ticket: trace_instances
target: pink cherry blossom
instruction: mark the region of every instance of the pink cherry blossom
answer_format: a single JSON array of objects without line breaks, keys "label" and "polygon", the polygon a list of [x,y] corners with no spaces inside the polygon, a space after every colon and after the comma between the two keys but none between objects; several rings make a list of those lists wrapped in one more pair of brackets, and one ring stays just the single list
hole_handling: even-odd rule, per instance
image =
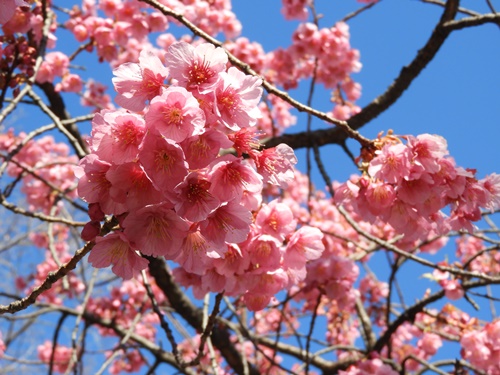
[{"label": "pink cherry blossom", "polygon": [[214,257],[218,258],[219,256],[216,248],[213,243],[208,240],[197,228],[195,225],[189,231],[183,242],[180,252],[175,261],[181,265],[186,272],[202,275],[206,272],[206,267],[210,258]]},{"label": "pink cherry blossom", "polygon": [[213,128],[209,128],[202,134],[193,136],[188,138],[181,143],[181,146],[184,151],[185,157],[188,164],[191,169],[199,169],[207,166],[214,161],[219,153],[220,149],[227,149],[231,147],[231,142],[225,134]]},{"label": "pink cherry blossom", "polygon": [[186,87],[189,91],[196,90],[202,94],[212,89],[219,79],[219,74],[225,70],[228,59],[224,50],[209,43],[202,43],[195,47],[193,45],[183,42],[172,43],[168,50],[166,57],[166,65],[169,67],[172,77],[178,80],[179,84]]},{"label": "pink cherry blossom", "polygon": [[179,254],[181,245],[188,232],[189,224],[182,219],[174,212],[170,203],[165,203],[161,204],[146,206],[136,211],[130,212],[123,222],[124,232],[128,239],[135,244],[140,252],[146,255],[159,256],[163,256],[167,259],[173,259]]},{"label": "pink cherry blossom", "polygon": [[137,254],[124,234],[120,232],[115,232],[103,237],[97,237],[96,242],[89,255],[89,261],[95,268],[104,268],[112,265],[112,272],[126,280],[134,277],[137,273],[146,268],[149,262]]},{"label": "pink cherry blossom", "polygon": [[274,148],[266,149],[260,153],[252,153],[257,167],[257,171],[263,176],[264,182],[273,184],[282,188],[286,188],[288,185],[294,178],[293,166],[297,163],[297,159],[292,148],[285,144],[280,144]]},{"label": "pink cherry blossom", "polygon": [[[98,147],[96,154],[102,158],[116,164],[119,164],[136,161],[138,157],[139,147],[146,133],[146,129],[144,119],[136,114],[119,112],[109,112],[104,114],[104,126],[102,130],[103,134]],[[94,127],[95,131],[99,131],[97,127]]]},{"label": "pink cherry blossom", "polygon": [[175,87],[171,86],[167,89],[165,89],[161,95],[154,97],[145,118],[148,128],[155,128],[162,136],[175,142],[180,142],[188,137],[202,133],[205,125],[205,116],[194,96],[183,87]]},{"label": "pink cherry blossom", "polygon": [[233,200],[228,203],[223,204],[208,216],[206,220],[200,223],[201,233],[212,242],[223,248],[224,246],[224,242],[233,243],[239,243],[245,240],[250,230],[250,225],[252,221],[252,216],[249,210],[242,206],[236,201]]},{"label": "pink cherry blossom", "polygon": [[287,20],[297,19],[298,20],[305,21],[309,14],[308,10],[309,0],[282,0],[282,5],[281,12]]},{"label": "pink cherry blossom", "polygon": [[407,147],[402,144],[393,144],[395,145],[388,144],[383,147],[382,150],[377,151],[377,155],[370,163],[368,170],[369,174],[373,177],[385,180],[390,183],[396,183],[409,176],[410,174],[410,156]]},{"label": "pink cherry blossom", "polygon": [[280,266],[281,260],[280,242],[273,236],[262,234],[264,235],[259,235],[253,238],[245,245],[247,253],[255,273],[259,273],[276,270]]},{"label": "pink cherry blossom", "polygon": [[21,6],[30,6],[28,5],[30,4],[25,1],[21,0],[1,0],[0,3],[2,10],[0,17],[0,24],[4,24],[8,21],[14,16],[16,9],[16,7]]},{"label": "pink cherry blossom", "polygon": [[500,175],[495,173],[487,176],[483,179],[479,181],[488,192],[490,193],[488,202],[486,207],[493,210],[500,208]]},{"label": "pink cherry blossom", "polygon": [[276,200],[272,200],[269,204],[263,206],[256,216],[255,223],[263,234],[268,234],[280,240],[282,240],[296,228],[296,221],[291,210],[287,205]]},{"label": "pink cherry blossom", "polygon": [[323,235],[318,228],[304,226],[299,228],[296,232],[291,235],[285,250],[284,259],[284,263],[287,267],[296,268],[304,267],[307,261],[318,259],[324,251],[325,247],[322,241]]},{"label": "pink cherry blossom", "polygon": [[89,203],[99,203],[103,212],[109,214],[119,214],[125,212],[126,208],[123,201],[122,203],[111,198],[110,191],[112,185],[106,176],[111,166],[109,163],[102,161],[94,154],[89,154],[80,161],[79,167],[75,168],[75,176],[79,178],[78,187],[78,192],[79,196]]},{"label": "pink cherry blossom", "polygon": [[251,166],[232,155],[227,155],[217,159],[212,165],[209,172],[211,185],[210,192],[221,201],[229,201],[233,199],[241,199],[244,190],[258,194],[262,189],[262,178]]},{"label": "pink cherry blossom", "polygon": [[56,84],[55,89],[58,93],[60,91],[67,92],[72,92],[79,93],[82,91],[83,87],[83,82],[80,76],[76,74],[70,73],[64,75],[62,80],[60,83]]},{"label": "pink cherry blossom", "polygon": [[106,177],[111,184],[109,191],[110,198],[117,202],[122,203],[130,210],[138,209],[146,205],[158,203],[163,200],[163,196],[161,192],[156,189],[142,167],[137,162],[131,162],[118,165],[112,165],[106,173]]},{"label": "pink cherry blossom", "polygon": [[175,195],[172,199],[175,205],[175,210],[181,217],[194,222],[205,220],[209,214],[219,207],[220,201],[209,192],[211,184],[210,182],[197,172],[191,172],[182,183],[177,186],[174,190]]},{"label": "pink cherry blossom", "polygon": [[438,163],[439,159],[443,158],[448,153],[446,140],[442,137],[437,135],[422,134],[415,137],[408,137],[408,146],[410,149],[413,156],[412,158],[413,168],[413,174],[416,172],[415,169],[420,172],[424,171],[427,173],[435,173],[439,171],[440,167]]},{"label": "pink cherry blossom", "polygon": [[258,104],[262,94],[261,79],[253,76],[246,75],[235,67],[230,67],[227,72],[220,73],[221,79],[215,89],[215,111],[224,125],[231,130],[236,131],[240,129],[255,125],[261,114]]},{"label": "pink cherry blossom", "polygon": [[149,131],[143,141],[139,155],[140,162],[148,176],[152,181],[156,189],[164,193],[172,191],[175,186],[183,181],[188,172],[188,168],[183,151],[179,145],[172,141],[165,138],[155,131]]},{"label": "pink cherry blossom", "polygon": [[41,361],[45,363],[52,363],[52,367],[55,372],[64,373],[69,370],[69,366],[73,350],[72,348],[65,346],[57,344],[54,348],[51,342],[47,340],[41,345],[37,346],[38,356]]},{"label": "pink cherry blossom", "polygon": [[115,76],[112,80],[118,95],[115,100],[119,105],[132,111],[139,112],[145,108],[145,102],[152,99],[160,94],[165,80],[168,76],[170,70],[164,66],[154,52],[150,50],[143,50],[139,57],[139,63],[124,63],[112,71]]},{"label": "pink cherry blossom", "polygon": [[46,54],[44,61],[41,66],[37,74],[36,81],[39,83],[52,82],[56,76],[62,77],[68,72],[69,60],[68,56],[61,52],[54,51]]},{"label": "pink cherry blossom", "polygon": [[426,355],[431,356],[435,355],[437,351],[443,344],[442,340],[440,336],[434,333],[430,332],[424,332],[423,336],[419,340],[417,344],[418,348],[424,351]]}]

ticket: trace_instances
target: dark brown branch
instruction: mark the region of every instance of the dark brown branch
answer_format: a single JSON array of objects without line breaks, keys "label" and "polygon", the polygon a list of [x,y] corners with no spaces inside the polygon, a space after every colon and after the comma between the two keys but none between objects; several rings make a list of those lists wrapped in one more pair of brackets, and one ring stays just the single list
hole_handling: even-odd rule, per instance
[{"label": "dark brown branch", "polygon": [[[406,66],[402,68],[399,75],[387,89],[384,93],[377,97],[360,112],[347,121],[348,126],[353,130],[357,130],[378,116],[394,104],[414,80],[433,59],[451,32],[452,28],[443,28],[444,24],[454,19],[458,8],[458,1],[454,0],[450,0],[446,4],[444,12],[438,24],[433,31],[426,44],[418,52],[414,60]],[[287,134],[270,140],[264,145],[267,147],[274,147],[281,143],[285,143],[294,149],[316,146],[320,147],[329,144],[341,144],[348,138],[347,134],[336,128],[323,130],[318,130],[311,133],[304,132],[292,134]]]},{"label": "dark brown branch", "polygon": [[[168,299],[171,305],[189,324],[199,332],[203,332],[203,314],[202,310],[194,305],[186,296],[175,282],[172,276],[167,269],[164,261],[160,259],[148,257],[150,274],[155,278],[157,284]],[[231,340],[229,330],[219,321],[213,326],[211,338],[213,344],[221,353],[230,367],[238,374],[244,375],[244,367],[240,352],[235,347]],[[249,375],[259,375],[259,371],[254,367],[249,364]]]}]

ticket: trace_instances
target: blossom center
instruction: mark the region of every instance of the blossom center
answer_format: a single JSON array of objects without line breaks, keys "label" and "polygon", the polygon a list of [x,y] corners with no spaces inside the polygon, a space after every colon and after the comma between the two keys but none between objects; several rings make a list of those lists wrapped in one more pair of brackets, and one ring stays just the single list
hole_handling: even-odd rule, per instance
[{"label": "blossom center", "polygon": [[165,119],[169,124],[173,124],[179,126],[183,119],[183,114],[181,109],[175,106],[174,106],[166,108],[163,112],[163,114]]},{"label": "blossom center", "polygon": [[199,62],[195,62],[188,71],[189,83],[193,85],[200,85],[208,81],[215,75],[214,71],[210,69],[208,62],[204,61],[200,64]]},{"label": "blossom center", "polygon": [[187,191],[187,198],[189,202],[193,202],[201,200],[208,194],[208,189],[210,186],[210,182],[203,180],[197,181],[199,182],[189,184]]}]

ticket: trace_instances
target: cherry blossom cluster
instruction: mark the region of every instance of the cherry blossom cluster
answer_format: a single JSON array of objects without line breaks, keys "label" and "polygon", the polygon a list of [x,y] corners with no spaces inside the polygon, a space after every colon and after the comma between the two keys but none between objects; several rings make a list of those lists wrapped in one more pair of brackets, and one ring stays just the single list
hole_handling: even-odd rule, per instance
[{"label": "cherry blossom cluster", "polygon": [[[291,210],[284,204],[277,201],[262,205],[262,190],[265,183],[285,187],[293,178],[292,166],[297,161],[291,148],[283,144],[260,152],[252,131],[261,115],[258,106],[261,94],[260,79],[246,75],[233,67],[227,68],[227,56],[223,50],[207,43],[194,46],[181,41],[170,46],[165,57],[166,67],[153,52],[142,51],[138,63],[127,63],[115,69],[113,82],[118,93],[116,100],[124,109],[102,111],[94,117],[92,135],[89,144],[91,153],[82,159],[77,171],[79,195],[88,202],[91,220],[82,233],[84,239],[91,240],[97,236],[103,215],[117,215],[121,229],[103,237],[98,236],[88,261],[98,268],[113,265],[114,273],[127,279],[147,266],[148,261],[139,255],[160,256],[176,261],[181,267],[175,274],[183,284],[202,287],[199,296],[209,291],[225,291],[229,295],[245,294],[245,301],[256,309],[265,307],[274,294],[305,276],[306,261],[319,257],[323,248],[319,230],[304,226],[298,229]],[[229,148],[235,149],[234,154],[219,152]]]},{"label": "cherry blossom cluster", "polygon": [[[3,154],[1,158],[8,161],[6,172],[12,177],[21,179],[22,183],[21,191],[26,195],[26,199],[30,209],[36,212],[50,213],[54,206],[63,194],[70,198],[76,198],[73,169],[79,159],[74,155],[70,155],[70,148],[66,143],[56,142],[52,136],[45,136],[39,139],[24,141],[26,134],[22,133],[16,136],[13,131],[9,131],[0,135],[0,150]],[[8,157],[9,152],[13,155]]]},{"label": "cherry blossom cluster", "polygon": [[476,237],[463,235],[456,240],[456,254],[461,264],[468,264],[467,270],[488,274],[496,275],[500,273],[500,252],[494,248],[487,250],[486,245],[482,239]]},{"label": "cherry blossom cluster", "polygon": [[51,364],[53,371],[60,373],[65,373],[69,370],[71,371],[70,367],[71,357],[73,352],[72,348],[62,345],[56,345],[54,349],[52,342],[47,340],[42,344],[37,347],[38,357],[42,362],[47,364]]},{"label": "cherry blossom cluster", "polygon": [[[48,232],[32,232],[29,236],[30,241],[39,249],[45,250],[44,257],[44,261],[39,262],[36,267],[36,272],[25,276],[19,276],[16,280],[16,285],[19,289],[29,293],[31,289],[42,284],[45,279],[50,272],[55,272],[63,264],[67,262],[71,259],[69,240],[70,232],[67,226],[59,224],[53,224],[50,231],[51,237],[49,238]],[[43,299],[53,304],[62,305],[65,298],[74,298],[80,295],[85,289],[85,285],[76,273],[71,273],[63,280],[59,280],[48,290],[41,295]]]},{"label": "cherry blossom cluster", "polygon": [[463,357],[471,363],[476,368],[483,371],[488,374],[496,374],[500,373],[500,320],[498,319],[486,324],[482,329],[466,332],[461,336],[460,343],[462,347],[461,352]]},{"label": "cherry blossom cluster", "polygon": [[[404,359],[411,355],[426,360],[433,356],[442,345],[442,339],[438,334],[428,331],[423,331],[416,325],[406,322],[397,328],[395,334],[391,337],[392,347],[391,355],[398,363],[402,363]],[[408,370],[414,371],[422,366],[419,362],[412,360],[407,360],[404,367]]]},{"label": "cherry blossom cluster", "polygon": [[55,51],[46,54],[40,68],[37,73],[36,78],[36,83],[54,82],[56,77],[60,77],[61,81],[55,85],[55,91],[73,92],[78,93],[82,91],[83,86],[83,82],[79,74],[70,73],[69,68],[70,61],[68,56],[61,52]]},{"label": "cherry blossom cluster", "polygon": [[[34,2],[34,6],[29,4],[33,1],[10,0],[3,0],[1,4],[2,6],[2,13],[0,19],[4,20],[8,20],[4,22],[0,22],[4,36],[11,37],[18,33],[25,34],[31,31],[33,37],[33,41],[38,45],[42,38],[43,19],[41,2]],[[54,48],[57,39],[54,34],[57,27],[56,20],[54,19],[50,26],[47,41],[47,48]]]},{"label": "cherry blossom cluster", "polygon": [[[90,52],[95,48],[100,61],[107,61],[114,67],[127,62],[136,61],[142,49],[152,47],[148,37],[150,33],[159,32],[164,33],[168,28],[170,22],[177,22],[172,19],[138,1],[102,0],[97,3],[86,1],[81,8],[75,6],[70,13],[70,19],[64,24],[74,35],[76,40],[85,44]],[[228,38],[235,38],[241,31],[241,25],[231,10],[231,2],[227,0],[206,1],[202,0],[185,1],[177,0],[164,0],[161,4],[181,14],[206,32],[214,36],[221,32],[225,33]],[[159,38],[163,40],[168,37],[173,42],[175,38],[170,34],[162,34]],[[158,44],[162,44],[159,39]]]},{"label": "cherry blossom cluster", "polygon": [[312,1],[309,0],[282,0],[282,7],[281,11],[285,18],[285,19],[290,20],[296,19],[301,21],[305,21],[309,15],[308,7]]},{"label": "cherry blossom cluster", "polygon": [[340,370],[338,375],[395,375],[399,374],[388,365],[383,362],[380,358],[375,358],[362,361],[359,363],[351,366],[346,370]]},{"label": "cherry blossom cluster", "polygon": [[[445,234],[452,230],[466,229],[472,232],[473,222],[481,219],[481,208],[494,209],[499,206],[500,188],[500,175],[493,174],[481,180],[476,179],[474,170],[459,168],[448,154],[446,141],[437,135],[424,134],[417,136],[405,136],[406,144],[399,138],[389,136],[381,139],[380,146],[374,153],[366,156],[362,164],[363,175],[353,177],[336,188],[335,201],[348,206],[362,218],[371,223],[381,220],[391,225],[396,231],[405,235],[407,240],[428,238],[430,233],[436,235]],[[441,210],[448,206],[451,214],[447,215]]]}]

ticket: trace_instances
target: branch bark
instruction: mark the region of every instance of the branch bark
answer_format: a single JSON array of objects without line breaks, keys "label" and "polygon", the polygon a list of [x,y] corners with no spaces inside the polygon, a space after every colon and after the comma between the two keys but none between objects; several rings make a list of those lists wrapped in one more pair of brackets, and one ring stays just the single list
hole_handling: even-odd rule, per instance
[{"label": "branch bark", "polygon": [[[173,308],[194,328],[199,332],[203,332],[203,313],[202,309],[195,306],[186,296],[175,282],[172,276],[168,270],[164,261],[160,259],[148,257],[149,262],[149,272],[155,279],[157,284],[168,299]],[[244,375],[244,366],[241,354],[235,347],[231,339],[228,329],[218,320],[213,328],[211,338],[213,344],[221,353],[231,368],[238,374]],[[259,375],[259,371],[253,366],[249,365],[249,375]]]}]

